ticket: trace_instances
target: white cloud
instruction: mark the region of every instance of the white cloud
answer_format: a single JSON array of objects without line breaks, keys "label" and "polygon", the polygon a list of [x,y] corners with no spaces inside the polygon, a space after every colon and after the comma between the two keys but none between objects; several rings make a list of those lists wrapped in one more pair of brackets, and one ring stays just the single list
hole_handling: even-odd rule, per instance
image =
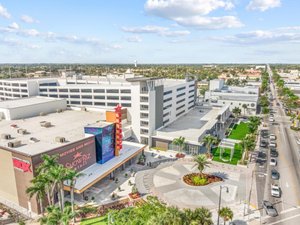
[{"label": "white cloud", "polygon": [[14,22],[7,27],[15,30],[18,30],[20,28],[18,24],[15,22]]},{"label": "white cloud", "polygon": [[16,47],[21,47],[29,49],[39,49],[42,47],[36,44],[33,44],[22,41],[17,39],[11,38],[3,38],[1,39],[0,40],[0,45],[3,44],[6,46],[9,45],[7,46]]},{"label": "white cloud", "polygon": [[181,17],[179,18],[175,18],[175,21],[179,24],[183,26],[187,26],[194,27],[198,29],[216,29],[231,28],[235,28],[242,27],[243,25],[237,18],[233,16],[214,17],[210,17],[192,16],[194,17],[189,17],[185,18]]},{"label": "white cloud", "polygon": [[21,18],[22,21],[26,23],[40,23],[38,22],[40,21],[36,20],[30,16],[26,15],[22,15]]},{"label": "white cloud", "polygon": [[142,40],[141,37],[140,37],[136,35],[134,36],[132,36],[125,39],[129,42],[135,43],[139,43],[143,41]]},{"label": "white cloud", "polygon": [[40,32],[34,29],[25,29],[21,31],[21,33],[27,36],[37,36],[41,33]]},{"label": "white cloud", "polygon": [[[218,37],[213,38],[213,39],[225,42],[225,43],[238,44],[244,44],[248,45],[251,44],[255,45],[260,44],[270,44],[280,42],[299,42],[300,40],[300,29],[298,30],[294,30],[294,32],[289,32],[289,27],[286,28],[282,27],[283,28],[279,28],[271,30],[258,30],[237,34],[232,36]],[[278,32],[281,30],[283,32]]]},{"label": "white cloud", "polygon": [[5,18],[9,19],[11,16],[5,7],[1,4],[0,5],[0,16],[4,17]]},{"label": "white cloud", "polygon": [[229,10],[235,7],[232,0],[228,0],[148,0],[145,5],[145,10],[150,14],[171,20],[182,26],[194,27],[198,29],[214,29],[235,28],[243,26],[243,25],[237,17],[233,16],[210,17],[208,14],[218,9]]},{"label": "white cloud", "polygon": [[122,27],[122,29],[124,32],[133,33],[145,34],[146,33],[159,34],[157,35],[168,37],[172,37],[185,36],[190,34],[190,32],[186,30],[171,30],[167,27],[156,26],[150,25],[146,25],[148,26],[138,27]]},{"label": "white cloud", "polygon": [[279,7],[281,6],[281,1],[279,0],[251,0],[247,7],[248,10],[257,10],[262,11],[262,12],[272,8]]}]

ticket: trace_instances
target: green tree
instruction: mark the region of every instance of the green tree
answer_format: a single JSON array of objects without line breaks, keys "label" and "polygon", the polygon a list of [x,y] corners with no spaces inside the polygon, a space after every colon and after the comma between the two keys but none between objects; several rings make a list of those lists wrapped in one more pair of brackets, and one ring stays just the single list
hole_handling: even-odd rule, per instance
[{"label": "green tree", "polygon": [[204,136],[203,140],[202,140],[206,147],[207,151],[211,154],[211,149],[212,145],[217,143],[218,141],[219,140],[215,137],[209,134],[205,136]]},{"label": "green tree", "polygon": [[44,181],[39,180],[39,177],[36,177],[32,182],[33,185],[30,187],[26,189],[26,194],[30,195],[29,196],[29,199],[32,199],[34,195],[35,196],[36,196],[38,200],[40,206],[40,210],[42,214],[44,214],[43,199],[44,201],[45,193],[45,186],[46,184],[42,182]]},{"label": "green tree", "polygon": [[249,151],[253,150],[255,147],[255,136],[250,134],[249,134],[242,140],[241,144],[244,150],[243,157],[242,156],[242,161],[245,162],[245,161],[248,157],[248,155]]},{"label": "green tree", "polygon": [[244,111],[244,115],[245,117],[245,112],[248,107],[247,104],[243,104],[242,107]]},{"label": "green tree", "polygon": [[232,112],[234,115],[236,119],[241,113],[241,109],[239,107],[235,107],[236,108],[233,108]]},{"label": "green tree", "polygon": [[181,153],[185,145],[185,138],[181,136],[177,138],[175,138],[172,142],[173,144],[179,147],[179,150]]},{"label": "green tree", "polygon": [[220,209],[219,213],[220,217],[222,217],[224,221],[224,225],[226,224],[226,222],[233,219],[233,211],[228,207],[224,207]]},{"label": "green tree", "polygon": [[195,156],[193,160],[196,164],[195,163],[195,167],[197,167],[200,172],[201,178],[203,174],[203,170],[211,164],[208,160],[206,156],[202,154]]}]

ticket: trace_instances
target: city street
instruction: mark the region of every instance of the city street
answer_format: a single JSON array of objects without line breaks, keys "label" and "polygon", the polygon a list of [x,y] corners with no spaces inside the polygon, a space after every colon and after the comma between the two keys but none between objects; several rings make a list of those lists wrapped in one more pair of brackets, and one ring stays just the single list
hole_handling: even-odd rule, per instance
[{"label": "city street", "polygon": [[[270,166],[270,157],[269,150],[266,150],[266,161],[263,166],[257,165],[257,170],[260,171],[256,176],[257,192],[258,201],[267,200],[274,204],[279,214],[279,216],[273,218],[266,215],[265,211],[261,210],[262,214],[262,218],[260,222],[263,224],[287,224],[285,225],[299,224],[300,220],[300,193],[299,170],[300,172],[298,146],[296,142],[296,132],[289,129],[290,123],[289,118],[286,116],[281,104],[277,104],[279,101],[276,94],[276,90],[271,82],[271,91],[274,99],[271,103],[273,111],[275,122],[269,122],[269,134],[275,134],[277,138],[277,150],[279,154],[277,158],[277,166]],[[271,184],[275,184],[274,183],[280,186],[282,193],[280,198],[275,198],[271,196]],[[277,181],[272,180],[271,175],[271,169],[276,168],[280,174],[280,179]],[[268,116],[264,121],[269,121]],[[270,67],[269,69],[269,74],[271,75]]]}]

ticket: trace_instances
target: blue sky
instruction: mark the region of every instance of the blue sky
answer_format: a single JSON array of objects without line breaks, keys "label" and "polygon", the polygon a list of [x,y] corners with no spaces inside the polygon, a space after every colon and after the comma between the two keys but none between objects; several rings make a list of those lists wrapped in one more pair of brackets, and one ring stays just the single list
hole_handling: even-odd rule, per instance
[{"label": "blue sky", "polygon": [[134,59],[141,63],[287,63],[300,63],[300,16],[297,12],[300,8],[300,1],[294,0],[111,0],[107,1],[91,0],[0,0],[0,63],[133,63]]}]

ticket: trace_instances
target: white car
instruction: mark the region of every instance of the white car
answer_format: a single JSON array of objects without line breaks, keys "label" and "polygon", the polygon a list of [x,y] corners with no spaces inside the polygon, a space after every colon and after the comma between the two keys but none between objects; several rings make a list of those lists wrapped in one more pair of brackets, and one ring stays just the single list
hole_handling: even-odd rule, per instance
[{"label": "white car", "polygon": [[269,138],[270,136],[270,140],[276,140],[276,135],[274,134],[270,134]]},{"label": "white car", "polygon": [[296,142],[299,146],[300,144],[300,138],[296,138]]},{"label": "white car", "polygon": [[276,184],[271,184],[271,196],[275,197],[280,198],[281,194],[281,190],[279,186]]},{"label": "white car", "polygon": [[274,118],[272,117],[270,117],[269,120],[269,122],[275,122]]},{"label": "white car", "polygon": [[276,166],[277,164],[277,160],[275,158],[271,158],[270,161],[270,165],[272,166]]},{"label": "white car", "polygon": [[277,146],[276,142],[272,141],[270,141],[269,146],[270,147],[276,148]]}]

